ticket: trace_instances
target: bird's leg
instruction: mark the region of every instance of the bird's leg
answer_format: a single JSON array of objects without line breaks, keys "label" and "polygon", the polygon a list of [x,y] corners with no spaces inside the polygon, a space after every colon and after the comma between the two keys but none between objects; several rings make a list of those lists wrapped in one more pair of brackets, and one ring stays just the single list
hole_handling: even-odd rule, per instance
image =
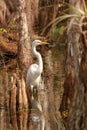
[{"label": "bird's leg", "polygon": [[33,89],[33,93],[36,94],[37,92],[37,86],[34,86]]},{"label": "bird's leg", "polygon": [[34,86],[33,85],[29,86],[31,87],[31,93],[33,93],[33,90]]},{"label": "bird's leg", "polygon": [[34,86],[33,89],[33,95],[35,100],[39,99],[38,98],[38,93],[37,86]]},{"label": "bird's leg", "polygon": [[37,98],[37,95],[38,91],[37,90],[37,86],[35,86],[31,85],[31,99]]},{"label": "bird's leg", "polygon": [[31,87],[31,99],[33,100],[34,99],[33,92],[34,86],[33,85],[29,86]]}]

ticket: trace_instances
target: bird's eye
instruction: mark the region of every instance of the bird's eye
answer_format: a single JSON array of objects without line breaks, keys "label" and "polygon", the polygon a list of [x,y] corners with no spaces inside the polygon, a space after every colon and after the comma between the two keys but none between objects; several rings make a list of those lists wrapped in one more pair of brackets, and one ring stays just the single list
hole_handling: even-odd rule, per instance
[{"label": "bird's eye", "polygon": [[41,44],[40,40],[39,42],[38,40],[38,44]]}]

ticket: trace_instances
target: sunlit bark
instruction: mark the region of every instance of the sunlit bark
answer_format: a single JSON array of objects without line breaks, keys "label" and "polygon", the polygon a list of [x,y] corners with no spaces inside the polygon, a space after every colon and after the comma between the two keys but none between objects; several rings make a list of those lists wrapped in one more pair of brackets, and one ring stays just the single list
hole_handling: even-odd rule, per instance
[{"label": "sunlit bark", "polygon": [[26,72],[30,63],[31,63],[31,52],[30,37],[28,31],[28,25],[27,21],[26,10],[25,11],[26,7],[26,3],[25,0],[21,1],[23,0],[19,0],[20,5],[19,6],[19,42],[18,47],[19,45],[18,50],[18,57],[19,65],[22,71],[22,74],[25,75],[26,75]]},{"label": "sunlit bark", "polygon": [[12,76],[12,80],[11,83],[12,81],[11,87],[11,91],[10,102],[10,106],[11,120],[13,128],[18,130],[17,119],[16,110],[16,106],[17,100],[16,99],[17,93],[16,80],[16,76],[15,74],[13,78]]}]

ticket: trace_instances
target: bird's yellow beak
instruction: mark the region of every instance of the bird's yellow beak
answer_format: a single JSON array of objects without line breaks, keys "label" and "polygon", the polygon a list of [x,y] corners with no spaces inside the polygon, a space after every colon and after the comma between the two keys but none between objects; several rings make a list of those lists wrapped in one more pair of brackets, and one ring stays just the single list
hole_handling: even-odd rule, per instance
[{"label": "bird's yellow beak", "polygon": [[42,42],[40,43],[44,45],[45,44],[50,44],[46,42]]}]

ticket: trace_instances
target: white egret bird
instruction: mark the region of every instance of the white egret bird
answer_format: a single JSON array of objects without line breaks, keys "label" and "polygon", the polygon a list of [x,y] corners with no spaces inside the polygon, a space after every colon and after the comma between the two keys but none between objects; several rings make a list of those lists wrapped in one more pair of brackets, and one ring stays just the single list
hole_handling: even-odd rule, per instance
[{"label": "white egret bird", "polygon": [[38,87],[40,83],[41,79],[41,75],[43,71],[43,61],[41,55],[36,49],[36,48],[38,45],[42,45],[49,44],[47,42],[43,42],[39,40],[34,40],[32,44],[32,50],[33,54],[37,57],[38,61],[38,64],[34,64],[30,65],[30,66],[27,72],[26,83],[28,87],[30,84],[31,89],[31,93],[33,94],[33,90],[36,85]]}]

